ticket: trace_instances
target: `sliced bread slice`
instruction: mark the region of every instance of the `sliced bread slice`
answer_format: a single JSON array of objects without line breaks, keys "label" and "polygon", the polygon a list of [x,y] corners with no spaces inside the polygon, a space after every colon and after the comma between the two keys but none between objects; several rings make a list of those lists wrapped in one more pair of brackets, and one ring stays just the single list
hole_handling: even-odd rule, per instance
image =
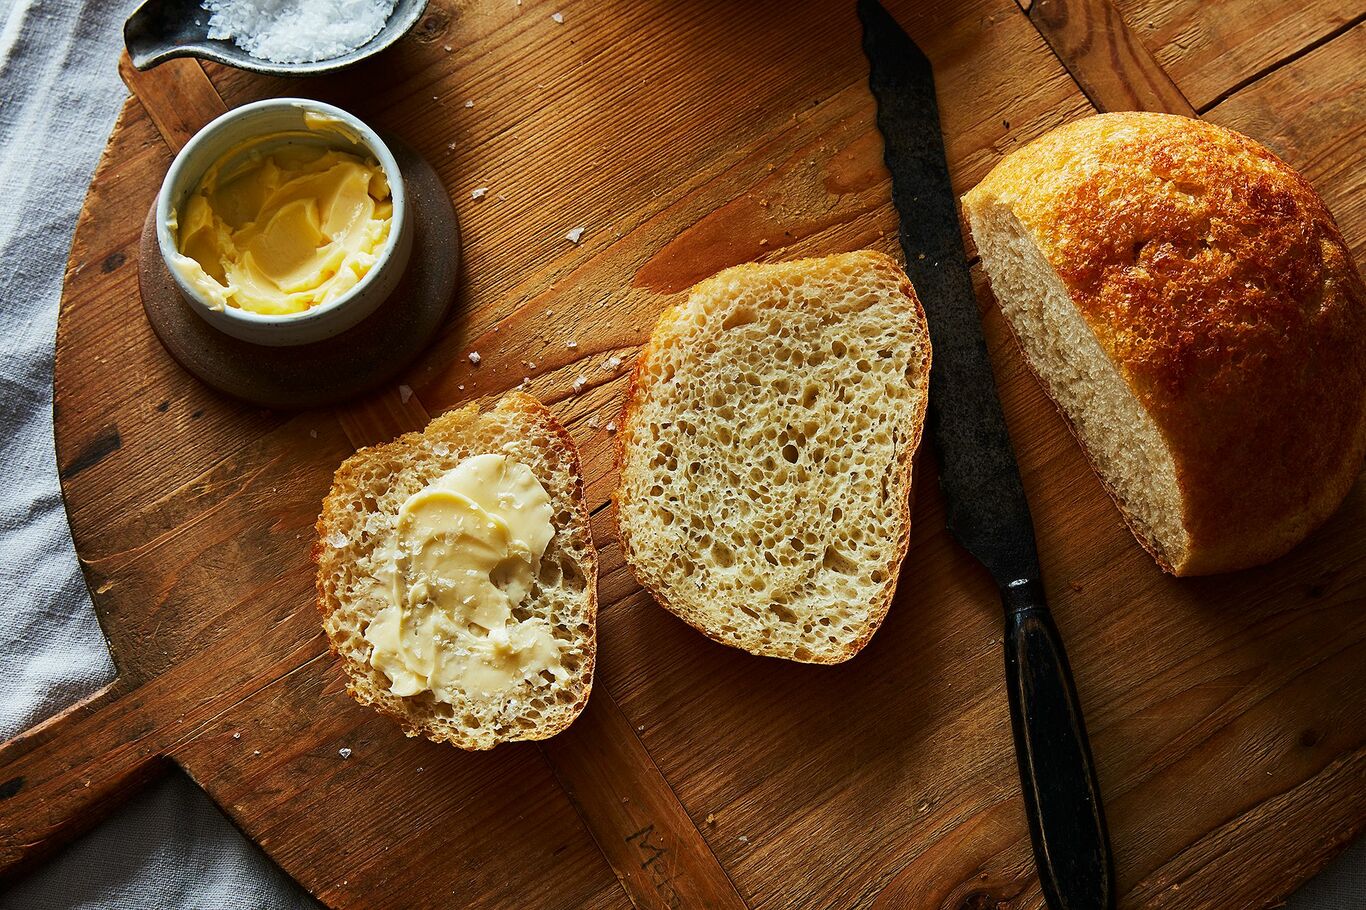
[{"label": "sliced bread slice", "polygon": [[[506,741],[544,739],[566,728],[587,704],[595,661],[597,556],[591,539],[577,450],[569,434],[536,398],[516,392],[504,396],[493,410],[481,414],[474,405],[435,418],[422,432],[409,433],[388,444],[362,449],[340,465],[317,524],[317,592],[325,631],[349,678],[349,690],[356,699],[398,720],[405,732],[472,750],[484,750]],[[545,651],[544,670],[519,666],[505,685],[488,686],[487,678],[445,691],[442,699],[430,689],[399,695],[393,690],[403,687],[378,667],[372,626],[402,598],[393,594],[413,556],[401,552],[399,515],[412,496],[480,454],[506,456],[506,462],[526,465],[549,499],[540,503],[553,531],[543,552],[525,573],[524,586],[505,601],[512,606],[504,627],[490,629],[473,622],[454,640],[438,641],[439,659],[456,669],[492,637],[506,654],[522,633],[535,630]]]},{"label": "sliced bread slice", "polygon": [[924,314],[909,282],[893,259],[876,252],[864,251],[816,259],[730,268],[694,287],[685,303],[663,314],[637,365],[621,422],[621,479],[616,495],[619,531],[626,558],[641,583],[668,609],[713,639],[754,653],[819,664],[848,660],[866,644],[887,614],[909,538],[912,458],[920,440],[927,399],[930,346]]}]

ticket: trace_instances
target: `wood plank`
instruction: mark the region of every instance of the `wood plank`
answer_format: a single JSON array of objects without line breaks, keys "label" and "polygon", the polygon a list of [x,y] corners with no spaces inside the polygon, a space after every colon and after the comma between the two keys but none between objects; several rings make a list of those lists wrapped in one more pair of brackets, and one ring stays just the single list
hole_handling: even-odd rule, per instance
[{"label": "wood plank", "polygon": [[198,60],[187,58],[171,60],[150,70],[138,71],[126,51],[120,55],[119,72],[124,82],[145,107],[171,151],[176,154],[204,124],[226,111],[227,107],[209,80]]},{"label": "wood plank", "polygon": [[1134,34],[1110,0],[1038,0],[1027,7],[1029,17],[1096,108],[1103,111],[1145,110],[1167,112],[1195,116],[1195,111],[1168,74],[1157,63],[1144,45]]},{"label": "wood plank", "polygon": [[1359,26],[1230,97],[1207,113],[1206,119],[1237,130],[1264,143],[1304,175],[1322,195],[1338,223],[1359,266],[1366,261],[1366,66],[1366,26]]},{"label": "wood plank", "polygon": [[1156,59],[1198,111],[1203,112],[1232,91],[1273,70],[1277,66],[1363,19],[1366,9],[1361,0],[1303,0],[1291,3],[1269,0],[1111,0]]},{"label": "wood plank", "polygon": [[[550,764],[601,849],[622,880],[634,906],[642,910],[665,910],[669,908],[702,907],[732,910],[745,907],[734,886],[664,780],[615,701],[598,694],[569,730],[542,745]],[[635,780],[645,773],[662,785],[642,786]]]}]

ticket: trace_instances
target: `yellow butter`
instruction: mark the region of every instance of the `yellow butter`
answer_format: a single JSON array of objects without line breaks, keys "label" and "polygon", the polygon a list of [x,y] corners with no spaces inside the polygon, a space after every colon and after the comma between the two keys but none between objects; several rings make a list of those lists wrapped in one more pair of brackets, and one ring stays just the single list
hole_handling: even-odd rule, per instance
[{"label": "yellow butter", "polygon": [[530,592],[545,550],[554,533],[549,495],[528,467],[501,454],[472,456],[407,499],[399,510],[393,556],[393,580],[389,601],[363,633],[373,647],[370,663],[389,678],[393,693],[405,696],[430,691],[438,700],[453,704],[460,695],[480,697],[507,691],[543,672],[549,672],[556,680],[568,677],[560,661],[561,649],[548,622],[539,618],[518,619],[513,613]]},{"label": "yellow butter", "polygon": [[231,306],[256,313],[277,315],[300,312],[335,299],[355,286],[378,260],[391,230],[392,208],[389,185],[380,164],[314,141],[298,140],[263,151],[231,151],[207,171],[170,223],[179,253],[171,266],[216,308]]}]

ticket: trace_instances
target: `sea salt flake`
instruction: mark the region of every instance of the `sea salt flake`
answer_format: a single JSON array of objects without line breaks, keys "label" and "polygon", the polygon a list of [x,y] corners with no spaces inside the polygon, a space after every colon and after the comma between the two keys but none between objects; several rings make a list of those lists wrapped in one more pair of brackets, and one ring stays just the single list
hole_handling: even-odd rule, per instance
[{"label": "sea salt flake", "polygon": [[615,421],[609,421],[606,425],[606,429],[608,433],[615,433],[618,429]]},{"label": "sea salt flake", "polygon": [[474,101],[471,99],[465,101],[463,106],[466,108],[474,108]]},{"label": "sea salt flake", "polygon": [[572,339],[566,342],[566,347],[571,350],[578,349],[578,342]]},{"label": "sea salt flake", "polygon": [[587,228],[581,226],[572,229],[565,234],[565,239],[575,244],[579,243],[586,229]]},{"label": "sea salt flake", "polygon": [[476,365],[480,363],[482,358],[476,350],[469,353],[468,358],[471,364]]},{"label": "sea salt flake", "polygon": [[564,24],[564,15],[560,12],[554,12],[550,18],[554,21],[559,24]]},{"label": "sea salt flake", "polygon": [[573,383],[573,391],[576,393],[581,393],[589,381],[586,376],[580,374]]},{"label": "sea salt flake", "polygon": [[477,187],[471,191],[471,198],[474,200],[479,200],[485,197],[488,191],[488,187]]},{"label": "sea salt flake", "polygon": [[352,752],[351,748],[343,747],[338,750],[338,754],[340,755],[342,759],[347,759],[351,756]]},{"label": "sea salt flake", "polygon": [[209,12],[208,37],[212,39],[230,39],[253,57],[279,63],[298,63],[332,59],[359,47],[378,34],[394,10],[397,0],[202,0],[202,9]]},{"label": "sea salt flake", "polygon": [[398,388],[402,405],[405,404],[413,397],[413,391],[411,387],[405,384],[400,384]]},{"label": "sea salt flake", "polygon": [[613,371],[620,367],[623,362],[622,358],[615,356],[611,356],[603,365],[603,369],[607,371]]}]

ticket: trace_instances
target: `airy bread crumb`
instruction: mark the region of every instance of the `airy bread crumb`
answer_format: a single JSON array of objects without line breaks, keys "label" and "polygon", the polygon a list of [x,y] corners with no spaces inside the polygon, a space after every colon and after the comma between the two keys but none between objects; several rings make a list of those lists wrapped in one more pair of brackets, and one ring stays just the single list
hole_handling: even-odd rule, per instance
[{"label": "airy bread crumb", "polygon": [[848,660],[869,640],[887,612],[910,535],[911,459],[919,443],[927,399],[930,347],[924,316],[908,280],[891,258],[867,251],[816,259],[732,268],[696,286],[685,303],[663,315],[638,363],[621,423],[621,480],[616,495],[624,555],[639,579],[663,605],[717,641],[761,654],[823,664]]}]

